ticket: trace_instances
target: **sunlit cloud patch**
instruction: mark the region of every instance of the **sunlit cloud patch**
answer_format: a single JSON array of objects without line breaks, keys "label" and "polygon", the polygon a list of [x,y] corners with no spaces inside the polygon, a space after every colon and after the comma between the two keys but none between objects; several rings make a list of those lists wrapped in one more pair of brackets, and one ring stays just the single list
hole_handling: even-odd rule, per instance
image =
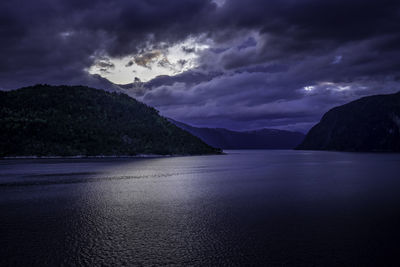
[{"label": "sunlit cloud patch", "polygon": [[199,43],[197,39],[189,38],[183,42],[172,45],[163,49],[150,48],[147,50],[137,54],[125,56],[120,58],[115,58],[104,55],[96,57],[94,64],[87,70],[91,74],[97,74],[117,84],[125,84],[132,83],[136,78],[143,82],[148,81],[160,75],[167,75],[171,76],[176,75],[197,67],[199,55],[204,50],[209,48],[209,44]]}]

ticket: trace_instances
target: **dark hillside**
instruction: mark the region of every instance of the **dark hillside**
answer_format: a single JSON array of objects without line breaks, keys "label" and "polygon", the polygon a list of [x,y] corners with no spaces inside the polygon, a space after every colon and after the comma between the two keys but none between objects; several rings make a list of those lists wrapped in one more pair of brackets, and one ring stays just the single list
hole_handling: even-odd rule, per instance
[{"label": "dark hillside", "polygon": [[207,154],[218,153],[218,150],[211,147],[196,137],[172,124],[166,119],[160,116],[156,110],[124,94],[111,93],[82,86],[59,86],[37,85],[7,92],[0,92],[0,156],[27,156],[36,155],[43,156],[102,155],[133,155],[145,153],[150,154]]}]

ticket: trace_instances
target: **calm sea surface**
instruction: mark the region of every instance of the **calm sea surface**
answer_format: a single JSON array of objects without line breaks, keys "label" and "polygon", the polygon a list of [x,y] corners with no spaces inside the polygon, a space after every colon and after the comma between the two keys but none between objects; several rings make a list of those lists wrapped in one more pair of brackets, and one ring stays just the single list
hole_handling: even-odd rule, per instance
[{"label": "calm sea surface", "polygon": [[54,266],[89,265],[115,266],[120,265],[178,265],[191,266],[230,265],[325,266],[329,265],[378,266],[398,265],[400,258],[400,154],[376,154],[261,150],[257,151],[226,151],[229,155],[136,159],[78,159],[0,160],[0,265]]}]

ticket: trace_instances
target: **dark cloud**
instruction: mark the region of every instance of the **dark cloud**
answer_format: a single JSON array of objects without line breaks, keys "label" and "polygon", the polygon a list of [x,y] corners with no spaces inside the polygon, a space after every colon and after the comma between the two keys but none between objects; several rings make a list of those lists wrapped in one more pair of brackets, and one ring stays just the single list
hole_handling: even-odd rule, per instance
[{"label": "dark cloud", "polygon": [[129,67],[133,65],[134,63],[131,59],[125,66],[125,67]]},{"label": "dark cloud", "polygon": [[[0,1],[0,88],[7,89],[38,83],[63,84],[84,84],[104,88],[119,88],[99,76],[89,75],[87,71],[94,64],[106,73],[116,67],[106,58],[130,56],[134,59],[125,66],[139,65],[146,67],[166,48],[190,38],[206,42],[211,47],[200,52],[194,47],[182,46],[182,52],[199,54],[198,68],[173,77],[161,76],[130,91],[130,94],[161,110],[164,114],[186,122],[204,126],[222,126],[238,129],[265,127],[293,128],[306,130],[329,108],[364,95],[398,91],[400,87],[400,2],[393,0],[268,0],[226,0],[223,5],[217,6],[212,0],[118,0],[114,1],[98,0],[89,1],[73,0]],[[168,61],[161,60],[159,64],[169,65]],[[180,61],[182,68],[187,62]]]},{"label": "dark cloud", "polygon": [[157,62],[158,66],[162,67],[167,68],[171,66],[171,64],[168,60],[168,59],[164,57],[165,58],[162,58],[159,62],[158,60],[158,64]]},{"label": "dark cloud", "polygon": [[162,54],[158,51],[153,51],[151,52],[145,53],[138,56],[134,58],[134,62],[138,65],[143,67],[150,68],[149,64],[152,62]]},{"label": "dark cloud", "polygon": [[181,47],[182,51],[184,51],[186,53],[191,54],[189,53],[193,53],[197,50],[193,47],[189,47],[183,46]]},{"label": "dark cloud", "polygon": [[[217,7],[209,1],[197,0],[180,1],[176,0],[168,1],[167,5],[162,1],[127,1],[123,0],[115,1],[96,0],[92,1],[42,0],[34,1],[22,0],[20,1],[0,1],[0,59],[0,88],[13,88],[29,84],[45,81],[49,83],[67,83],[78,75],[83,76],[87,75],[84,70],[90,67],[98,57],[105,55],[121,56],[139,52],[145,52],[150,42],[155,47],[162,43],[173,43],[183,39],[192,33],[191,28],[196,29],[197,20]],[[139,57],[138,62],[145,64]]]},{"label": "dark cloud", "polygon": [[99,68],[101,72],[103,72],[107,73],[111,70],[115,69],[115,65],[109,60],[107,59],[103,59],[101,60],[97,60],[99,61],[95,62],[95,66]]}]

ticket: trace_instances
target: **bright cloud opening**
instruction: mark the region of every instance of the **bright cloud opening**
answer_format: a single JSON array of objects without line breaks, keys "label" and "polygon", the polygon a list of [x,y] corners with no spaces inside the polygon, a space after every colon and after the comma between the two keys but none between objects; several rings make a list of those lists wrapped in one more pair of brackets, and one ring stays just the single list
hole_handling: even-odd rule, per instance
[{"label": "bright cloud opening", "polygon": [[305,86],[304,89],[306,91],[311,91],[315,89],[315,87],[313,86]]},{"label": "bright cloud opening", "polygon": [[190,38],[185,41],[161,50],[157,49],[147,51],[140,54],[132,55],[121,58],[113,58],[105,56],[96,58],[95,63],[87,70],[91,74],[97,74],[117,84],[125,84],[132,83],[137,78],[144,82],[148,81],[160,75],[167,75],[171,76],[176,75],[198,66],[197,60],[201,51],[209,48],[209,45],[197,42],[195,38]]}]

